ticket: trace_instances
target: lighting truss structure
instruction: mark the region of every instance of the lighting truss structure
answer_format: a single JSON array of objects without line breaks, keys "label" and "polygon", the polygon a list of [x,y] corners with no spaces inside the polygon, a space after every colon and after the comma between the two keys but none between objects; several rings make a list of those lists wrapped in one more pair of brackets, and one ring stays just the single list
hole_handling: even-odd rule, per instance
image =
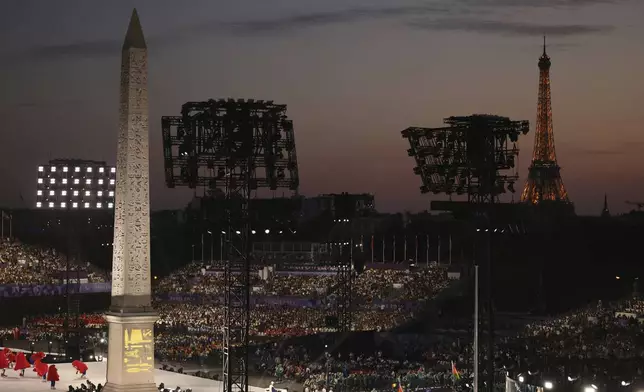
[{"label": "lighting truss structure", "polygon": [[[331,311],[337,319],[337,324],[336,331],[340,334],[336,337],[341,341],[346,337],[343,334],[351,331],[353,322],[352,293],[353,295],[353,253],[355,249],[352,237],[352,227],[349,223],[349,219],[343,218],[338,219],[334,219],[334,224],[329,233],[328,241],[331,246],[331,256],[334,262],[337,278],[337,285],[334,286],[333,291],[335,298]],[[338,208],[337,199],[342,200],[341,204],[347,204],[346,201],[351,200],[350,195],[334,195],[333,199],[336,210],[336,217],[338,214]],[[349,211],[342,211],[341,207],[339,216],[349,216],[344,214]],[[321,197],[326,197],[330,195],[325,195]]]},{"label": "lighting truss structure", "polygon": [[293,125],[286,115],[286,105],[275,105],[273,101],[220,99],[203,102],[188,102],[182,106],[181,117],[162,117],[166,183],[171,189],[178,185],[193,188],[204,186],[212,191],[219,190],[225,194],[224,209],[228,255],[224,269],[224,303],[223,354],[224,392],[248,392],[250,304],[251,235],[249,209],[251,192],[261,188],[275,189],[286,188],[297,192],[299,180]]},{"label": "lighting truss structure", "polygon": [[518,173],[507,172],[515,167],[515,162],[519,152],[516,145],[520,134],[527,134],[529,130],[529,121],[513,121],[506,117],[490,115],[473,115],[467,116],[451,117],[444,119],[445,127],[435,128],[410,127],[402,131],[402,136],[409,141],[410,147],[407,153],[417,161],[413,172],[422,178],[421,193],[437,193],[467,195],[470,203],[486,203],[507,191],[515,193],[514,183],[518,180]]},{"label": "lighting truss structure", "polygon": [[[212,189],[224,189],[229,182],[234,188],[236,183],[245,183],[245,175],[238,164],[231,164],[231,157],[236,162],[244,161],[243,157],[250,156],[252,168],[250,182],[251,190],[266,188],[273,190],[284,188],[296,191],[299,186],[299,178],[293,124],[286,115],[286,105],[275,104],[271,101],[256,100],[212,99],[205,102],[189,102],[183,105],[180,117],[162,117],[162,128],[164,151],[165,179],[168,187],[173,188],[178,185],[186,185],[190,188],[202,186]],[[252,137],[244,139],[245,131],[252,132]]]},{"label": "lighting truss structure", "polygon": [[[414,173],[422,177],[421,193],[467,194],[469,203],[473,204],[479,216],[485,220],[486,227],[490,227],[495,203],[499,195],[507,191],[515,193],[514,185],[518,178],[518,173],[507,172],[515,167],[515,162],[519,152],[516,146],[519,135],[529,133],[529,121],[513,121],[506,117],[490,115],[473,115],[444,118],[445,128],[408,128],[402,131],[403,138],[407,138],[410,144],[409,156],[414,157],[417,165],[414,169]],[[494,358],[494,312],[492,288],[493,265],[492,258],[492,240],[490,232],[486,231],[485,241],[488,245],[483,253],[487,285],[486,304],[488,339],[487,358]],[[494,360],[487,360],[488,390],[492,392],[494,385]]]},{"label": "lighting truss structure", "polygon": [[[65,355],[70,358],[78,357],[80,340],[79,332],[80,324],[79,297],[75,296],[70,289],[71,271],[70,258],[78,220],[85,219],[88,210],[96,211],[101,210],[112,211],[114,206],[115,193],[116,167],[107,165],[105,161],[98,161],[74,159],[56,159],[48,162],[48,164],[38,166],[36,208],[57,213],[61,211],[65,214],[64,223],[67,240],[65,276],[65,295],[66,307],[64,324],[65,348]],[[80,283],[77,266],[76,284]]]},{"label": "lighting truss structure", "polygon": [[49,209],[113,209],[114,205],[115,193],[116,168],[101,161],[95,161],[71,159],[59,159],[51,161],[47,164],[38,166],[36,208]]},{"label": "lighting truss structure", "polygon": [[349,333],[352,329],[352,298],[353,274],[352,265],[353,241],[348,245],[344,245],[339,248],[341,253],[337,259],[337,272],[338,282],[337,291],[336,314],[338,322],[338,327],[337,332],[344,333]]}]

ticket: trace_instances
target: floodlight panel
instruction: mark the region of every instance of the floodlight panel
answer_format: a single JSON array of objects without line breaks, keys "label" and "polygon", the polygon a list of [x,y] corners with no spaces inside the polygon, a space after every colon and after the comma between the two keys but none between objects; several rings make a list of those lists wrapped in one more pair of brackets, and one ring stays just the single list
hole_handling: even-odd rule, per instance
[{"label": "floodlight panel", "polygon": [[114,204],[116,171],[115,167],[99,162],[87,161],[89,162],[76,161],[65,164],[61,164],[59,160],[57,165],[53,163],[38,166],[37,189],[37,208],[68,208],[99,209],[112,208]]}]

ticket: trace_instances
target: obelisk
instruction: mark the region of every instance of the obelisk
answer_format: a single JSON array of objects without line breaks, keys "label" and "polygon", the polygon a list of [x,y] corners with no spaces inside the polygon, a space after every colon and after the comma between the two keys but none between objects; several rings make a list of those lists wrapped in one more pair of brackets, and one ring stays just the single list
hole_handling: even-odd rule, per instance
[{"label": "obelisk", "polygon": [[112,298],[110,310],[106,317],[109,324],[109,338],[107,359],[107,381],[103,392],[157,391],[154,379],[154,323],[157,317],[151,306],[150,245],[149,222],[149,153],[147,67],[147,48],[137,12],[133,10],[122,50],[120,89],[120,113],[117,152],[112,279]]}]

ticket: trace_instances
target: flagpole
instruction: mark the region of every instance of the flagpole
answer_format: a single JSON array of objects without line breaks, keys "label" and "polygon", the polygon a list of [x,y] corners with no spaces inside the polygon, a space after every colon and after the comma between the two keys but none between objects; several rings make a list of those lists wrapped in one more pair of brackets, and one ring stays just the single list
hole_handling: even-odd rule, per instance
[{"label": "flagpole", "polygon": [[474,361],[473,365],[474,371],[473,392],[478,392],[479,368],[479,303],[479,266],[475,264],[475,292],[474,315]]}]

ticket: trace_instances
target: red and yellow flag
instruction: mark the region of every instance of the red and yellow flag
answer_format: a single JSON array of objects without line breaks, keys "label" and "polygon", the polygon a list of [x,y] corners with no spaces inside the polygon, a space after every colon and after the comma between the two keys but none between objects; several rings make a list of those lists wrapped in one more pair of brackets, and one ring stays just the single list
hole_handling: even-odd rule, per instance
[{"label": "red and yellow flag", "polygon": [[461,377],[460,373],[456,367],[455,363],[452,360],[451,364],[452,368],[452,374],[456,380],[460,380]]}]

